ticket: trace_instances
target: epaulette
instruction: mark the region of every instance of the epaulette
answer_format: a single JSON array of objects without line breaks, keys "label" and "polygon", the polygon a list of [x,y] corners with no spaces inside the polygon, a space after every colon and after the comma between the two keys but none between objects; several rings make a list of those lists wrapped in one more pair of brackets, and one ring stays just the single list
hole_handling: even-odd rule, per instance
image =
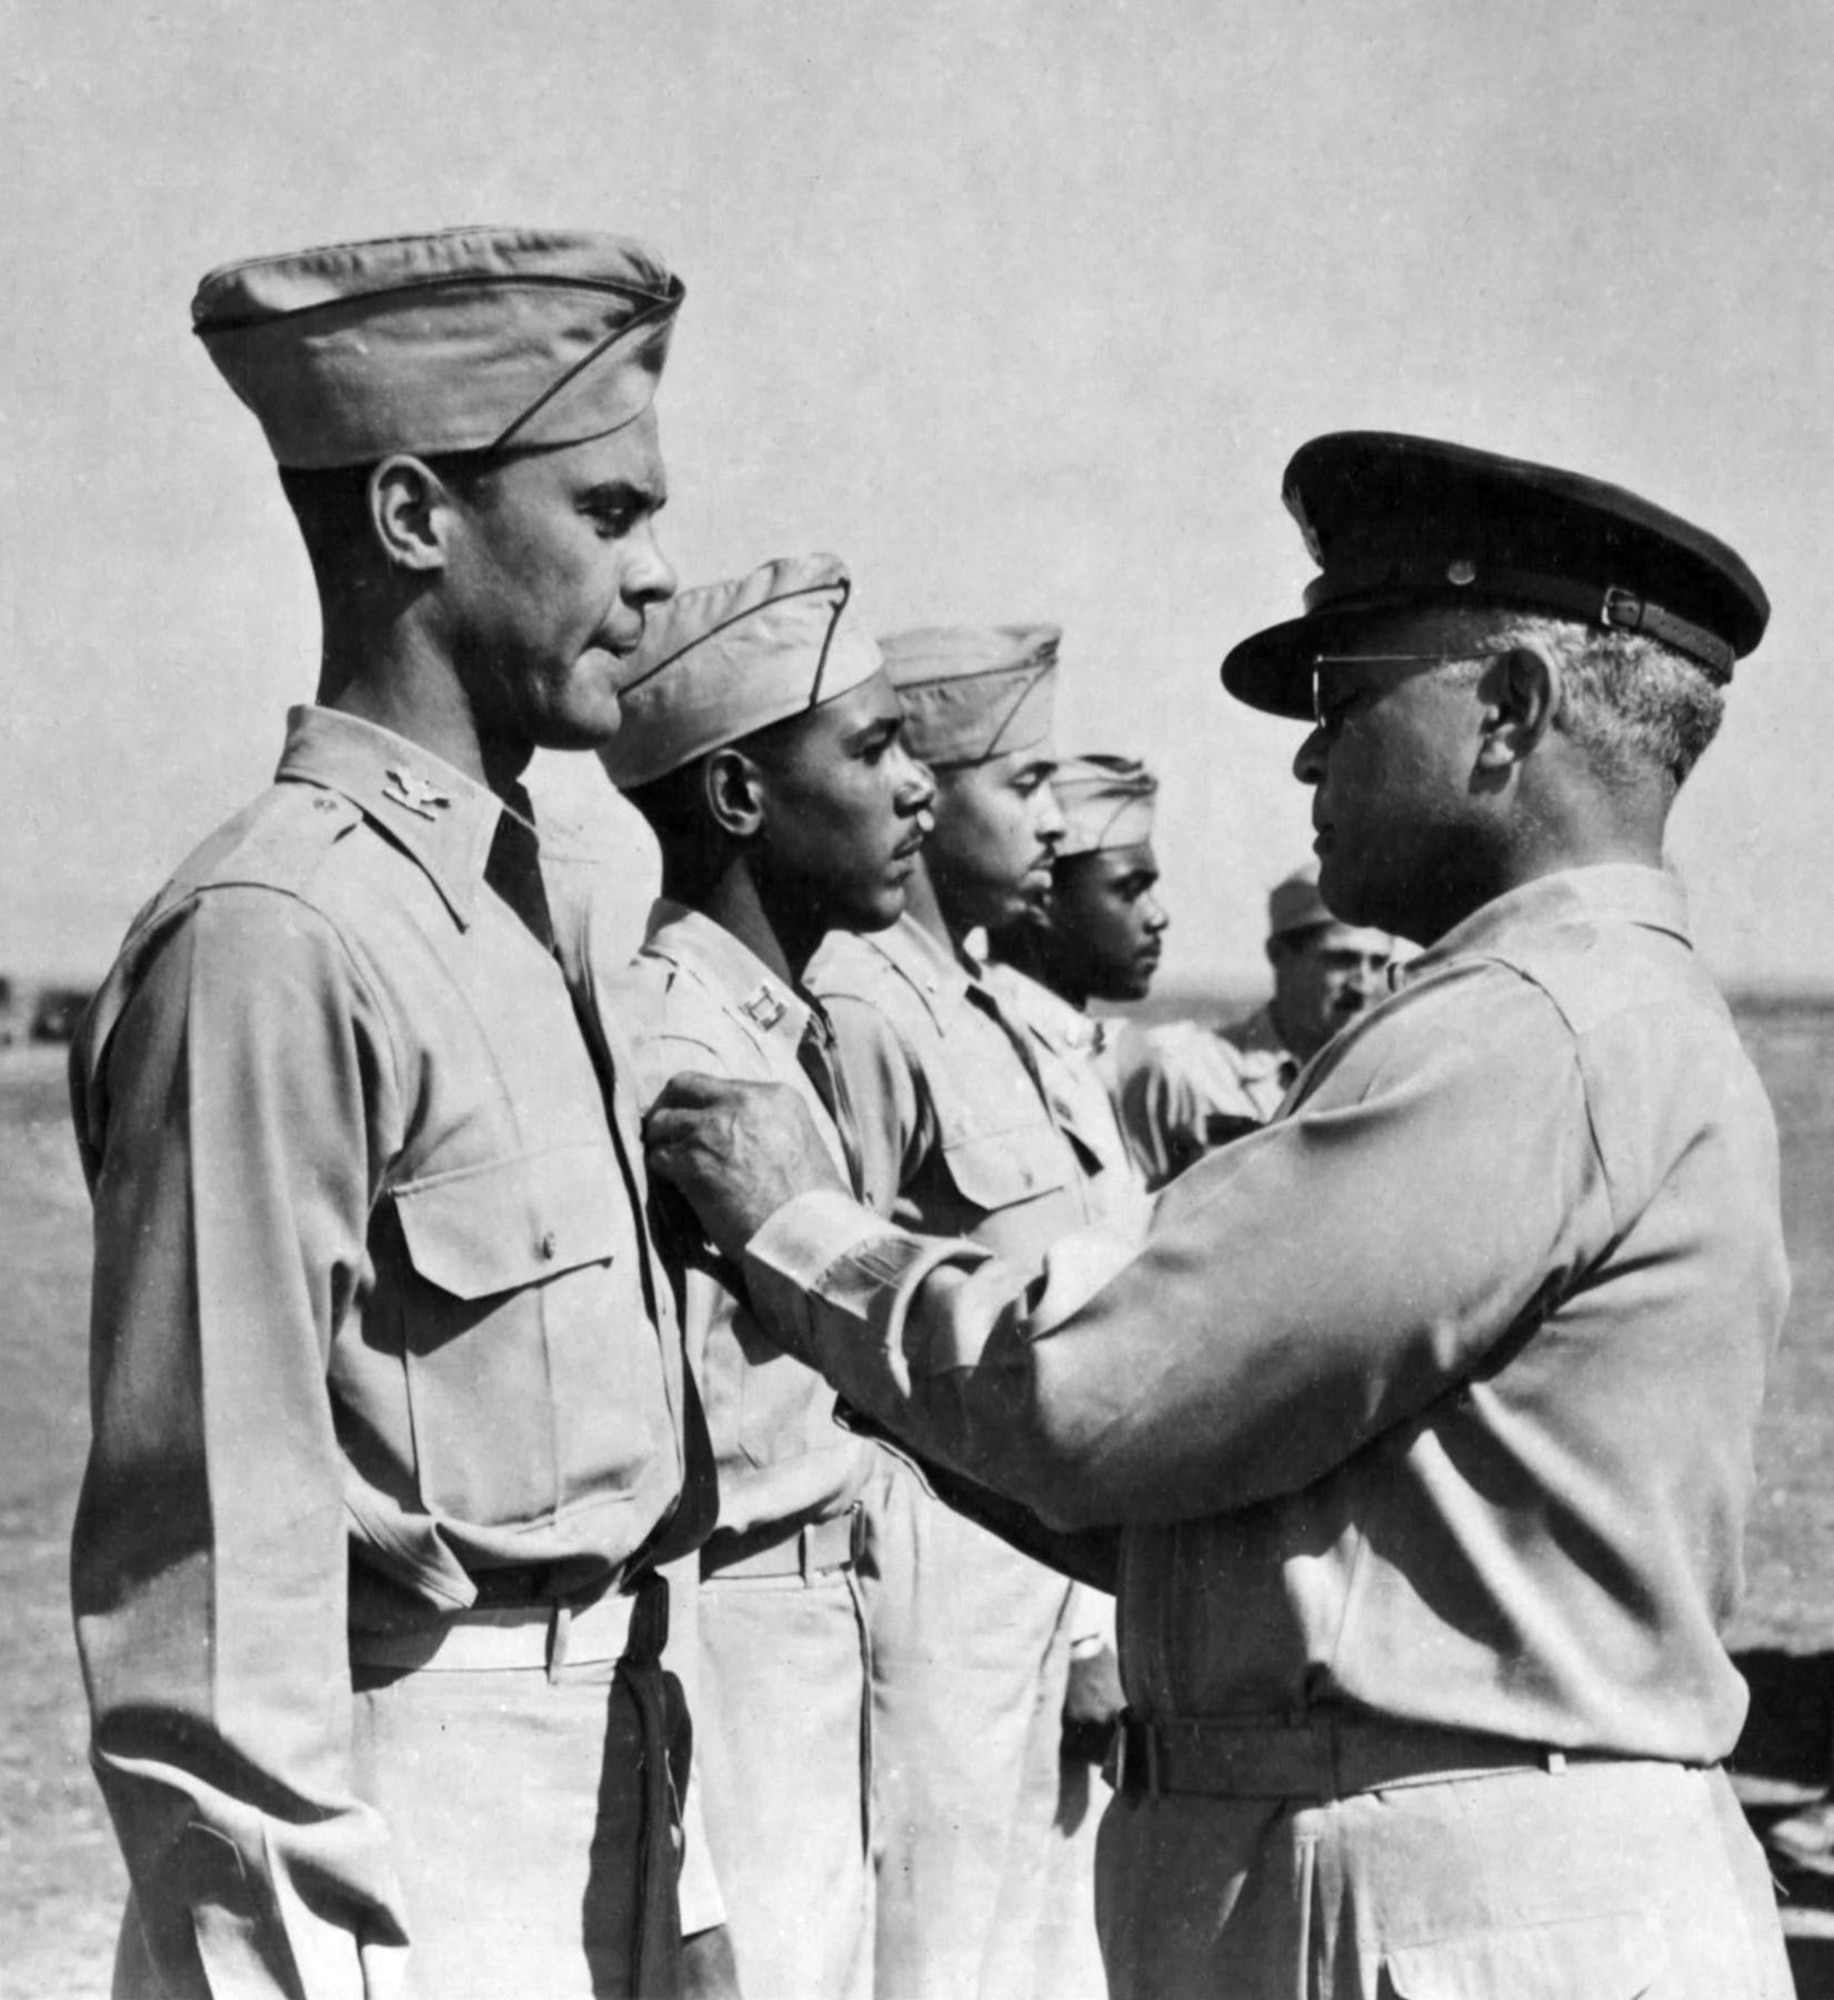
[{"label": "epaulette", "polygon": [[174,873],[166,893],[182,895],[213,888],[243,886],[263,887],[304,895],[331,849],[364,820],[361,809],[344,794],[301,782],[276,783],[206,839]]}]

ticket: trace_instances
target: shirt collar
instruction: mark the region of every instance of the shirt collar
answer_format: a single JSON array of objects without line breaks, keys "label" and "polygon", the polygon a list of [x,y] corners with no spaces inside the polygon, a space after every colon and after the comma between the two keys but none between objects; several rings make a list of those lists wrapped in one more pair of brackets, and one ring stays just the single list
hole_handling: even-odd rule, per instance
[{"label": "shirt collar", "polygon": [[1032,976],[998,962],[988,967],[988,976],[997,996],[1007,1001],[1050,1046],[1075,1054],[1096,1053],[1102,1041],[1101,1025]]},{"label": "shirt collar", "polygon": [[328,708],[300,705],[289,710],[287,739],[276,774],[277,781],[310,783],[342,794],[424,870],[462,928],[470,926],[503,804],[493,793],[421,746],[369,721]]},{"label": "shirt collar", "polygon": [[780,1042],[793,1053],[805,1034],[813,1012],[807,999],[769,970],[758,956],[727,929],[703,913],[664,897],[652,905],[646,928],[645,949],[695,975],[727,1005],[736,1011],[761,1038]]},{"label": "shirt collar", "polygon": [[939,1022],[948,1006],[959,1003],[979,983],[955,947],[942,943],[908,913],[886,930],[868,935],[866,941],[885,955],[911,982]]},{"label": "shirt collar", "polygon": [[1634,864],[1606,864],[1562,871],[1537,878],[1490,901],[1393,974],[1397,987],[1405,986],[1461,956],[1505,954],[1512,939],[1526,931],[1542,931],[1557,925],[1625,923],[1668,933],[1691,945],[1686,893],[1679,879],[1667,871]]},{"label": "shirt collar", "polygon": [[1284,1069],[1295,1074],[1300,1066],[1297,1057],[1287,1048],[1274,1023],[1270,1004],[1265,1004],[1238,1022],[1225,1026],[1220,1032],[1244,1058],[1252,1059],[1243,1066],[1255,1074],[1277,1075]]}]

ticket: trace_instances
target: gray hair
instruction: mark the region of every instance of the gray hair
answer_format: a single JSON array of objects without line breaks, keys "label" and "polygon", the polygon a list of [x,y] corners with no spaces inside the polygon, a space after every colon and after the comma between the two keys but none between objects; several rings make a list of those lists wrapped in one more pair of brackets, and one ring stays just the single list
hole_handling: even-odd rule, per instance
[{"label": "gray hair", "polygon": [[1703,666],[1645,634],[1602,628],[1549,615],[1503,611],[1481,618],[1475,644],[1491,655],[1527,646],[1553,656],[1562,671],[1562,696],[1553,724],[1583,751],[1601,776],[1630,783],[1660,771],[1678,788],[1716,735],[1723,716],[1725,692]]}]

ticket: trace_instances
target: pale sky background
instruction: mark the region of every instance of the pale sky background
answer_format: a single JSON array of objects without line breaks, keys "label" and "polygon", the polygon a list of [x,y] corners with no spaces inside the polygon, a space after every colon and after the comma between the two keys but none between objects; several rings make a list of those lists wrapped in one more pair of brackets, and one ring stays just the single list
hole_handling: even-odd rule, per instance
[{"label": "pale sky background", "polygon": [[[1834,673],[1834,339],[1834,37],[1824,0],[1501,4],[1496,0],[948,0],[507,5],[497,0],[185,0],[172,5],[4,4],[10,196],[0,226],[11,303],[3,453],[0,971],[98,974],[134,910],[200,836],[268,779],[288,704],[312,696],[318,631],[307,571],[260,436],[187,330],[195,281],[216,262],[318,242],[485,220],[612,227],[653,241],[689,287],[660,406],[673,490],[664,545],[690,584],[819,547],[844,555],[873,624],[1052,619],[1064,625],[1063,747],[1141,753],[1163,776],[1159,842],[1174,916],[1167,977],[1254,977],[1265,887],[1309,847],[1304,794],[1287,772],[1299,732],[1228,701],[1215,668],[1235,636],[1294,612],[1311,568],[1278,499],[1283,464],[1308,435],[1349,426],[1413,430],[1572,466],[1628,485],[1730,540],[1764,579],[1776,608],[1768,642],[1739,672],[1723,737],[1684,795],[1672,840],[1710,962],[1736,983],[1834,983],[1829,673]],[[539,788],[596,826],[628,889],[633,939],[655,879],[651,845],[587,760],[543,759]]]}]

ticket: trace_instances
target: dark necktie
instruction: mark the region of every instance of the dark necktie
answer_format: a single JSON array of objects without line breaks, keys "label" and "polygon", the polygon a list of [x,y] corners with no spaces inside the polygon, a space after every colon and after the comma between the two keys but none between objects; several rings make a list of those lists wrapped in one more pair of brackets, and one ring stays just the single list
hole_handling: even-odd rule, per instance
[{"label": "dark necktie", "polygon": [[486,881],[548,953],[555,950],[555,936],[540,865],[540,841],[528,814],[533,812],[526,795],[518,785],[511,790],[500,813],[485,868]]},{"label": "dark necktie", "polygon": [[824,1016],[812,1010],[798,1045],[798,1061],[832,1119],[838,1133],[854,1194],[863,1193],[863,1158],[858,1126],[847,1090],[844,1073],[834,1049],[832,1030]]}]

